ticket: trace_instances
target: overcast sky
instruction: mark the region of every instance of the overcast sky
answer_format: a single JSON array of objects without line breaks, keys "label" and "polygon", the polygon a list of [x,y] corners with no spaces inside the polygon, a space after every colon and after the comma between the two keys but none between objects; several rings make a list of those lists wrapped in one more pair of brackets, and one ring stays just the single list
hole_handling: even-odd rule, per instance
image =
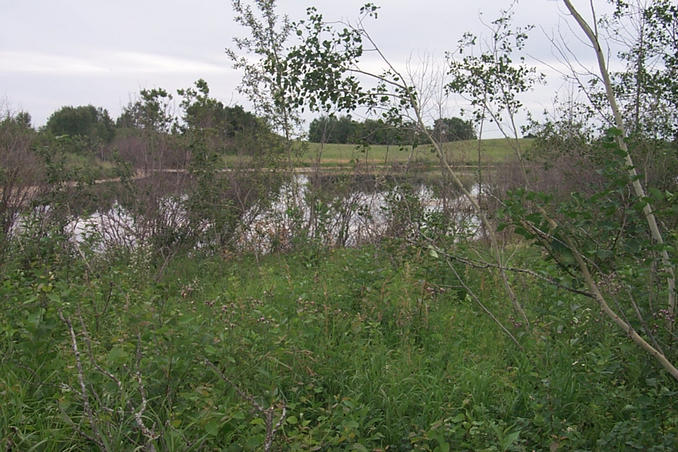
[{"label": "overcast sky", "polygon": [[[214,96],[226,103],[249,105],[236,91],[240,78],[225,56],[224,49],[232,46],[233,36],[244,36],[244,30],[234,23],[230,0],[0,0],[0,106],[15,111],[29,111],[35,126],[43,125],[51,113],[65,105],[93,105],[106,108],[114,119],[141,88],[161,87],[171,91],[189,86],[200,77],[207,81]],[[401,65],[427,55],[443,62],[444,51],[453,49],[464,31],[486,32],[481,22],[481,14],[488,22],[511,3],[505,0],[382,0],[379,19],[370,26],[370,32],[391,60]],[[517,5],[515,23],[537,25],[529,45],[529,54],[543,62],[554,62],[555,58],[549,42],[541,28],[550,33],[558,29],[565,33],[571,22],[561,2],[553,0],[523,0]],[[306,7],[315,4],[328,20],[354,20],[364,0],[320,1],[285,0],[279,2],[279,11],[295,19],[302,18]],[[538,114],[550,105],[555,91],[563,83],[555,81],[526,99],[528,108]],[[453,101],[448,114],[455,115],[461,106],[460,101]],[[578,0],[574,3],[588,13],[588,1]],[[573,37],[571,45],[588,53]]]}]

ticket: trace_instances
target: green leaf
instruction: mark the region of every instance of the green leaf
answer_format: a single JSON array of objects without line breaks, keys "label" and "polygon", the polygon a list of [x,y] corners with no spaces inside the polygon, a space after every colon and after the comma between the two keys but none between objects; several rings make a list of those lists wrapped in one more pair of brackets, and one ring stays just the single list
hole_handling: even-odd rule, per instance
[{"label": "green leaf", "polygon": [[520,433],[520,431],[515,431],[503,437],[500,442],[502,450],[506,450],[518,440]]},{"label": "green leaf", "polygon": [[110,365],[119,365],[127,361],[129,355],[122,346],[118,345],[112,348],[107,355],[106,362]]},{"label": "green leaf", "polygon": [[464,421],[465,420],[465,416],[464,413],[460,413],[450,419],[451,422],[456,423],[460,423]]},{"label": "green leaf", "polygon": [[221,426],[221,422],[220,421],[215,419],[215,420],[210,421],[209,423],[205,425],[205,430],[209,435],[213,436],[217,436],[219,432]]}]

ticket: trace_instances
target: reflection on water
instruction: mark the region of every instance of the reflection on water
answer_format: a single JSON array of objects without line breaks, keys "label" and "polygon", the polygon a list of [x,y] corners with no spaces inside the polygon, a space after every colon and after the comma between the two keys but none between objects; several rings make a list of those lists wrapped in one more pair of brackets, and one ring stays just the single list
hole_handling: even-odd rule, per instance
[{"label": "reflection on water", "polygon": [[[389,189],[371,179],[317,180],[304,175],[296,175],[283,184],[272,199],[256,203],[244,211],[234,231],[232,247],[240,251],[266,252],[287,246],[296,238],[317,240],[324,245],[333,246],[339,245],[352,246],[376,240],[394,227],[395,215],[414,217],[413,209],[418,209],[417,221],[424,221],[435,214],[448,213],[448,234],[476,234],[479,226],[477,218],[470,213],[468,202],[457,194],[445,196],[436,195],[430,184],[392,182]],[[107,209],[74,218],[66,227],[75,243],[91,241],[99,251],[116,245],[132,249],[146,245],[152,234],[143,215],[136,214],[114,201]],[[161,201],[162,226],[168,230],[179,230],[187,225],[186,195],[164,197]],[[203,222],[194,233],[209,230],[210,222]],[[477,193],[477,187],[473,187],[474,197]]]}]

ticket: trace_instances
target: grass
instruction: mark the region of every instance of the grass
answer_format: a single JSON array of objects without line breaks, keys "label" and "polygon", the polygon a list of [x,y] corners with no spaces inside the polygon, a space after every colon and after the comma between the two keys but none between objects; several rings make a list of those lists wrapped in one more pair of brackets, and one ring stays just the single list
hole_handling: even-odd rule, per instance
[{"label": "grass", "polygon": [[[340,165],[348,165],[354,162],[367,162],[371,164],[390,164],[407,162],[412,151],[411,147],[401,148],[397,146],[372,145],[366,151],[351,144],[325,144],[321,147],[320,143],[309,143],[308,148],[302,155],[302,161],[308,164],[313,163],[322,147],[321,164],[325,166]],[[510,143],[504,139],[485,139],[480,142],[481,158],[482,163],[500,163],[513,158],[513,150]],[[474,140],[461,141],[444,143],[443,147],[450,161],[467,163],[473,165],[477,164],[478,141]],[[438,162],[437,156],[429,145],[421,145],[416,148],[412,156],[416,161],[434,164]],[[519,140],[521,146],[529,146],[533,140],[527,139]]]},{"label": "grass", "polygon": [[83,176],[91,180],[97,180],[113,178],[117,175],[115,162],[103,160],[93,155],[85,155],[68,152],[64,154],[64,166],[67,171]]},{"label": "grass", "polygon": [[[307,167],[315,165],[320,152],[320,166],[325,168],[340,167],[351,167],[357,163],[372,165],[385,165],[404,164],[410,159],[419,164],[435,166],[438,162],[438,158],[430,145],[419,145],[413,152],[411,147],[376,145],[363,148],[353,144],[335,144],[305,143],[297,148],[294,165],[301,167]],[[504,139],[486,139],[480,141],[481,161],[485,164],[492,164],[505,162],[514,158],[514,151],[510,142]],[[450,161],[470,165],[477,165],[478,159],[478,140],[467,140],[444,143],[443,147]],[[250,157],[224,156],[226,164],[247,161]],[[531,146],[533,139],[519,139],[519,145],[524,148]]]},{"label": "grass", "polygon": [[[142,421],[159,436],[152,441],[158,450],[261,450],[267,432],[263,414],[252,403],[272,408],[278,420],[284,402],[287,412],[273,443],[276,450],[564,450],[603,449],[675,450],[678,443],[678,413],[675,383],[641,355],[631,352],[628,341],[600,326],[606,321],[583,300],[527,280],[517,280],[534,326],[529,330],[512,328],[526,350],[522,354],[466,296],[443,263],[427,255],[386,246],[384,250],[371,247],[325,251],[310,248],[258,258],[246,256],[231,260],[195,255],[174,259],[158,281],[148,263],[121,258],[92,258],[89,262],[42,259],[31,263],[5,263],[0,283],[2,352],[0,364],[0,443],[7,450],[93,449],[95,433],[83,407],[77,366],[66,324],[59,319],[59,311],[73,322],[96,427],[110,450],[128,450],[146,443],[133,418],[147,400]],[[495,312],[506,318],[511,314],[491,274],[462,269],[468,283]],[[121,387],[96,369],[97,365],[115,375]],[[514,259],[536,259],[529,251],[519,250]],[[137,370],[145,386],[142,396]]]}]

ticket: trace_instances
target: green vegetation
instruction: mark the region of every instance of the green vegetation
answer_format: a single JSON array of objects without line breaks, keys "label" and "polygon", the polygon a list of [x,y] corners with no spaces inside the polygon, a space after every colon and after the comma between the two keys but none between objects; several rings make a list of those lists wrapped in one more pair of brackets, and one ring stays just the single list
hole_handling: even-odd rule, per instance
[{"label": "green vegetation", "polygon": [[[309,128],[308,137],[311,142],[318,142],[342,144],[360,143],[372,145],[376,144],[387,145],[404,145],[426,141],[412,124],[405,123],[398,126],[393,126],[381,119],[376,120],[368,119],[361,121],[354,120],[349,116],[335,117],[337,116],[323,116],[311,121]],[[465,121],[460,118],[440,118],[435,120],[433,127],[429,132],[441,142],[476,139],[476,134],[470,121]]]},{"label": "green vegetation", "polygon": [[[161,450],[258,450],[265,441],[265,415],[254,408],[250,397],[264,409],[272,407],[276,424],[285,405],[286,415],[274,439],[275,450],[377,450],[436,450],[631,449],[673,450],[678,444],[678,414],[675,385],[643,356],[629,355],[629,344],[608,328],[595,327],[607,321],[581,298],[523,278],[514,281],[523,287],[533,328],[512,327],[526,349],[521,353],[475,306],[442,262],[424,253],[367,247],[318,253],[303,249],[291,254],[273,254],[260,261],[244,256],[228,262],[216,257],[184,257],[172,261],[161,279],[155,281],[147,264],[96,258],[87,262],[54,256],[48,261],[5,264],[0,289],[7,305],[0,315],[3,335],[0,375],[2,447],[12,449],[91,449],[99,438],[110,450],[125,450],[147,441],[136,424],[134,413],[157,438],[149,442]],[[490,275],[470,268],[462,269],[467,283],[496,312],[510,314]],[[519,261],[540,259],[527,249],[518,249]],[[84,406],[80,377],[85,384],[91,415]],[[74,336],[80,355],[72,353]]]},{"label": "green vegetation", "polygon": [[[305,165],[312,165],[320,154],[320,166],[337,166],[350,165],[356,162],[377,165],[400,163],[406,163],[411,157],[413,161],[437,166],[439,159],[437,155],[430,145],[419,145],[413,151],[411,146],[385,145],[371,145],[367,147],[352,144],[314,143],[309,143],[300,155],[301,162]],[[478,161],[478,149],[480,145],[481,162],[490,164],[510,161],[515,157],[510,143],[505,139],[484,139],[479,142],[475,140],[466,140],[444,143],[443,148],[449,161],[470,165],[476,165]],[[523,146],[529,148],[533,139],[520,139]]]},{"label": "green vegetation", "polygon": [[[586,104],[557,105],[557,116],[519,128],[520,97],[543,79],[522,55],[530,28],[512,27],[512,9],[489,22],[490,40],[466,33],[445,60],[447,80],[431,80],[430,88],[465,97],[474,123],[440,117],[430,125],[421,86],[414,86],[392,65],[363,26],[378,15],[376,5],[366,4],[355,26],[326,20],[314,7],[297,23],[277,14],[274,1],[232,2],[237,22],[250,31],[227,55],[246,73],[241,86],[261,117],[211,98],[205,81],[179,92],[181,112],[173,110],[173,95],[160,88],[145,90],[125,108],[111,141],[98,134],[106,110],[68,106],[54,114],[48,127],[34,131],[28,113],[4,114],[0,122],[0,446],[8,450],[330,450],[379,451],[678,450],[678,388],[675,269],[678,264],[678,163],[675,30],[678,8],[665,0],[633,5],[617,1],[615,14],[590,27],[568,0],[563,2],[597,53],[600,75],[581,83]],[[360,145],[305,142],[296,136],[304,108],[322,115],[360,110],[382,115],[357,125],[344,115],[335,126],[363,127]],[[597,27],[614,36],[620,29],[637,31],[619,57],[625,72],[608,73]],[[390,70],[374,75],[360,66],[364,48],[374,49]],[[483,126],[491,121],[504,139],[482,139]],[[412,131],[407,141],[379,132]],[[410,146],[383,145],[394,137]]]},{"label": "green vegetation", "polygon": [[47,132],[54,136],[63,136],[78,137],[87,139],[90,144],[98,141],[108,143],[112,140],[115,134],[114,124],[108,114],[107,110],[90,105],[76,107],[66,106],[53,113],[48,120],[45,128]]},{"label": "green vegetation", "polygon": [[103,160],[91,154],[85,156],[80,154],[70,153],[64,154],[64,166],[69,174],[77,175],[85,180],[90,182],[99,180],[112,179],[118,177],[119,173],[116,164],[107,160]]}]

